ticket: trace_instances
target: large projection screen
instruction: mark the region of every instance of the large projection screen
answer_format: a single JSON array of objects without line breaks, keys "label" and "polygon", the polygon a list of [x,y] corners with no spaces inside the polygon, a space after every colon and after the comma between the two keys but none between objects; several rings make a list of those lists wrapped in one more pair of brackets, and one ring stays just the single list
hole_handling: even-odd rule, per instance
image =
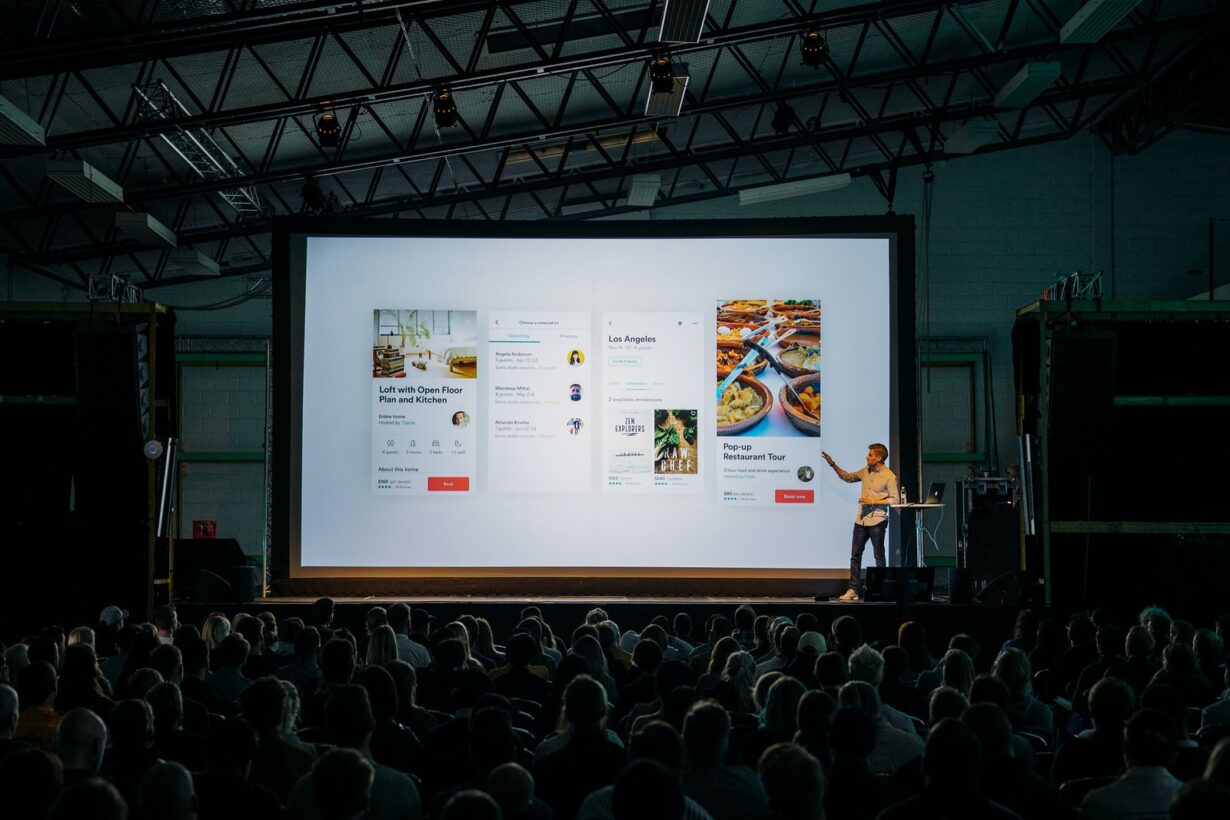
[{"label": "large projection screen", "polygon": [[848,572],[850,533],[859,490],[826,467],[822,449],[851,471],[861,468],[869,442],[888,444],[891,464],[911,487],[913,404],[912,225],[907,219],[666,222],[512,226],[323,222],[295,222],[279,231],[275,313],[276,356],[275,533],[288,578],[710,577],[821,578]]}]

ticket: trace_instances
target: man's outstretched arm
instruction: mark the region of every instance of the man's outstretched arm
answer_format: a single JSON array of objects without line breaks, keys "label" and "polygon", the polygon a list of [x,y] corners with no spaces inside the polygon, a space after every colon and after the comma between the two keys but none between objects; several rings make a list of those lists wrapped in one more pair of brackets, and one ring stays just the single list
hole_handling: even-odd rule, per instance
[{"label": "man's outstretched arm", "polygon": [[857,475],[846,471],[839,467],[834,461],[830,455],[822,451],[822,456],[828,464],[841,479],[848,483],[855,483],[861,480]]}]

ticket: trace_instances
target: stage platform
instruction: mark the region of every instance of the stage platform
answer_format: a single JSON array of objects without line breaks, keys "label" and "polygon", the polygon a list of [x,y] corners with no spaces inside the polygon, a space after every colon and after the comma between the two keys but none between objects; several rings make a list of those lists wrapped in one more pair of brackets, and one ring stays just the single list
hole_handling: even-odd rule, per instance
[{"label": "stage platform", "polygon": [[[367,609],[400,602],[430,611],[438,627],[464,614],[487,618],[499,642],[503,642],[520,619],[521,610],[530,605],[541,607],[545,619],[565,641],[571,630],[582,623],[587,612],[598,605],[623,629],[641,630],[654,616],[687,612],[693,619],[695,639],[709,614],[718,613],[731,618],[737,606],[748,603],[759,614],[797,616],[804,612],[814,612],[825,632],[838,617],[851,614],[861,623],[866,640],[895,642],[897,627],[907,619],[922,622],[934,639],[930,650],[939,658],[950,635],[963,632],[974,636],[986,650],[991,652],[1011,636],[1017,608],[925,603],[815,601],[809,597],[584,597],[443,597],[439,596],[405,597],[335,597],[335,626],[343,626],[362,637]],[[313,597],[268,597],[248,603],[181,602],[177,605],[180,621],[200,625],[209,614],[270,611],[280,618],[299,617],[311,624]]]}]

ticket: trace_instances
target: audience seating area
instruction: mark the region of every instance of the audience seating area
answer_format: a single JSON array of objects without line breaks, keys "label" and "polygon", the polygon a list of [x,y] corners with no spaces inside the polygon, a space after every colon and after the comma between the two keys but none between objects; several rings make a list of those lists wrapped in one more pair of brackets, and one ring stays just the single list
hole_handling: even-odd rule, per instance
[{"label": "audience seating area", "polygon": [[568,623],[552,607],[525,606],[515,626],[495,631],[486,618],[467,614],[444,624],[430,609],[399,603],[368,608],[362,633],[335,625],[335,602],[321,598],[304,618],[214,611],[196,623],[181,623],[174,606],[160,607],[152,623],[138,623],[119,607],[107,607],[92,626],[51,625],[5,645],[0,666],[0,803],[5,820],[155,820],[513,818],[676,820],[975,818],[1208,818],[1230,816],[1230,693],[1225,642],[1230,616],[1194,625],[1153,606],[1135,614],[1094,610],[1061,618],[1054,613],[1022,609],[1010,635],[932,634],[918,621],[905,621],[891,634],[873,634],[851,610],[817,607],[793,616],[764,614],[747,604],[695,619],[689,608],[642,623],[616,623],[599,607]]}]

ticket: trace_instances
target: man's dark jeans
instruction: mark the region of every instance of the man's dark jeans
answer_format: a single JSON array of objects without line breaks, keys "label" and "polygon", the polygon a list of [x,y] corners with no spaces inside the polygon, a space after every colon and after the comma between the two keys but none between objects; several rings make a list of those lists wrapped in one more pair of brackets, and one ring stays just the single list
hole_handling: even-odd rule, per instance
[{"label": "man's dark jeans", "polygon": [[851,554],[849,588],[858,592],[861,582],[862,558],[867,540],[871,541],[876,565],[883,568],[886,564],[884,541],[888,523],[886,519],[877,525],[867,526],[854,524]]}]

